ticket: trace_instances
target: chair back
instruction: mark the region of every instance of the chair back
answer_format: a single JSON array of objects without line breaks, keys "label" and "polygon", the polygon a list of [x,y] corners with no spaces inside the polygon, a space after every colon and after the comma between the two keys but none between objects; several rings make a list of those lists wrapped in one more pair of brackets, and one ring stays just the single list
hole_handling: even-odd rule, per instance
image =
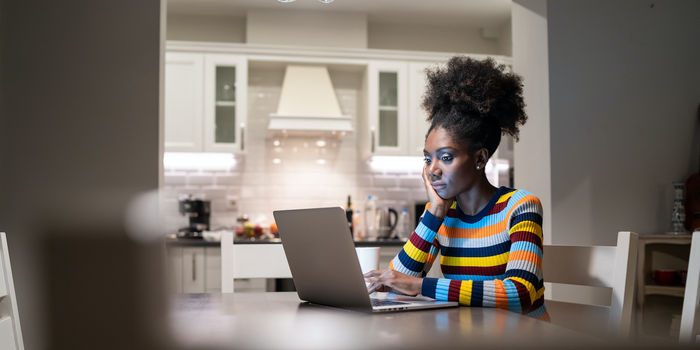
[{"label": "chair back", "polygon": [[222,293],[233,293],[234,278],[291,278],[292,276],[286,258],[282,244],[260,243],[262,244],[234,244],[233,232],[227,231],[222,233],[221,241],[222,281]]},{"label": "chair back", "polygon": [[5,233],[0,231],[0,350],[23,350],[24,348],[16,299],[11,269],[8,246]]},{"label": "chair back", "polygon": [[627,338],[630,334],[632,319],[632,303],[636,265],[638,238],[638,234],[631,232],[618,232],[617,246],[572,246],[550,245],[544,246],[542,266],[545,281],[550,283],[609,288],[613,291],[609,307],[608,328],[611,336]]},{"label": "chair back", "polygon": [[692,238],[686,284],[682,310],[680,331],[679,338],[679,342],[687,344],[697,342],[697,337],[700,333],[700,324],[698,308],[700,307],[700,294],[699,290],[700,286],[700,234],[695,233]]}]

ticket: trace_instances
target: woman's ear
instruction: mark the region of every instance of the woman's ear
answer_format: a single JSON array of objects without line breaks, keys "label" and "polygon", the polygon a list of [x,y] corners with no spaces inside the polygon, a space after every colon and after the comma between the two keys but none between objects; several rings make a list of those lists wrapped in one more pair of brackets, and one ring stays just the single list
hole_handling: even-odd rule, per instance
[{"label": "woman's ear", "polygon": [[490,156],[488,150],[485,148],[481,148],[475,153],[476,163],[476,169],[479,170],[483,170],[485,167],[488,161]]}]

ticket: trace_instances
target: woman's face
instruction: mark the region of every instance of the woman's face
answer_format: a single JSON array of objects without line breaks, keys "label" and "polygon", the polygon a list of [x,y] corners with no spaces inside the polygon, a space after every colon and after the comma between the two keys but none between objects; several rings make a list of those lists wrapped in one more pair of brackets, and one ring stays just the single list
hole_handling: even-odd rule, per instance
[{"label": "woman's face", "polygon": [[478,176],[479,172],[476,168],[476,158],[468,153],[468,144],[456,144],[443,128],[436,128],[431,131],[426,140],[424,151],[426,170],[426,174],[433,188],[440,197],[444,199],[448,199],[453,198],[460,194],[465,192],[473,186]]}]

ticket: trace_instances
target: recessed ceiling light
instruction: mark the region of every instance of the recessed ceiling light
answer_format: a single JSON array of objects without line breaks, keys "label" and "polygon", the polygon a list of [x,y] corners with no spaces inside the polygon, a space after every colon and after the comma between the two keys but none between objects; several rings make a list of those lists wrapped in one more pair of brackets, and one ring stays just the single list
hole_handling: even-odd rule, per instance
[{"label": "recessed ceiling light", "polygon": [[281,163],[281,159],[279,158],[274,158],[273,161],[274,164],[279,164]]},{"label": "recessed ceiling light", "polygon": [[278,1],[283,3],[287,3],[295,1],[296,0],[278,0]]},{"label": "recessed ceiling light", "polygon": [[326,144],[327,143],[323,140],[318,140],[316,143],[317,146],[320,147],[324,147]]},{"label": "recessed ceiling light", "polygon": [[280,145],[280,141],[278,140],[276,140],[273,142],[274,146],[278,146]]},{"label": "recessed ceiling light", "polygon": [[320,2],[328,4],[329,3],[333,2],[335,0],[319,0]]},{"label": "recessed ceiling light", "polygon": [[316,163],[320,165],[322,165],[326,164],[326,161],[323,159],[317,159]]}]

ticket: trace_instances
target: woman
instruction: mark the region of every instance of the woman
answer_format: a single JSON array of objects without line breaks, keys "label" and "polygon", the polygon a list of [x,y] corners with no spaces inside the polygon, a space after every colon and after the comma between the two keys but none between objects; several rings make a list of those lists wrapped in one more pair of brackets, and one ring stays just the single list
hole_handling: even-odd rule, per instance
[{"label": "woman", "polygon": [[[369,292],[390,291],[412,295],[420,294],[440,300],[456,301],[465,306],[499,307],[548,321],[549,316],[544,305],[544,286],[541,267],[542,249],[542,208],[539,199],[526,191],[492,186],[485,176],[485,166],[498,147],[502,132],[518,139],[520,126],[526,121],[520,76],[506,72],[491,59],[481,61],[463,57],[452,57],[446,67],[428,71],[428,87],[422,106],[428,112],[431,125],[425,141],[423,177],[430,202],[417,228],[401,251],[392,261],[388,270],[376,270],[365,274]],[[440,263],[445,279],[424,277],[440,251]]]}]

